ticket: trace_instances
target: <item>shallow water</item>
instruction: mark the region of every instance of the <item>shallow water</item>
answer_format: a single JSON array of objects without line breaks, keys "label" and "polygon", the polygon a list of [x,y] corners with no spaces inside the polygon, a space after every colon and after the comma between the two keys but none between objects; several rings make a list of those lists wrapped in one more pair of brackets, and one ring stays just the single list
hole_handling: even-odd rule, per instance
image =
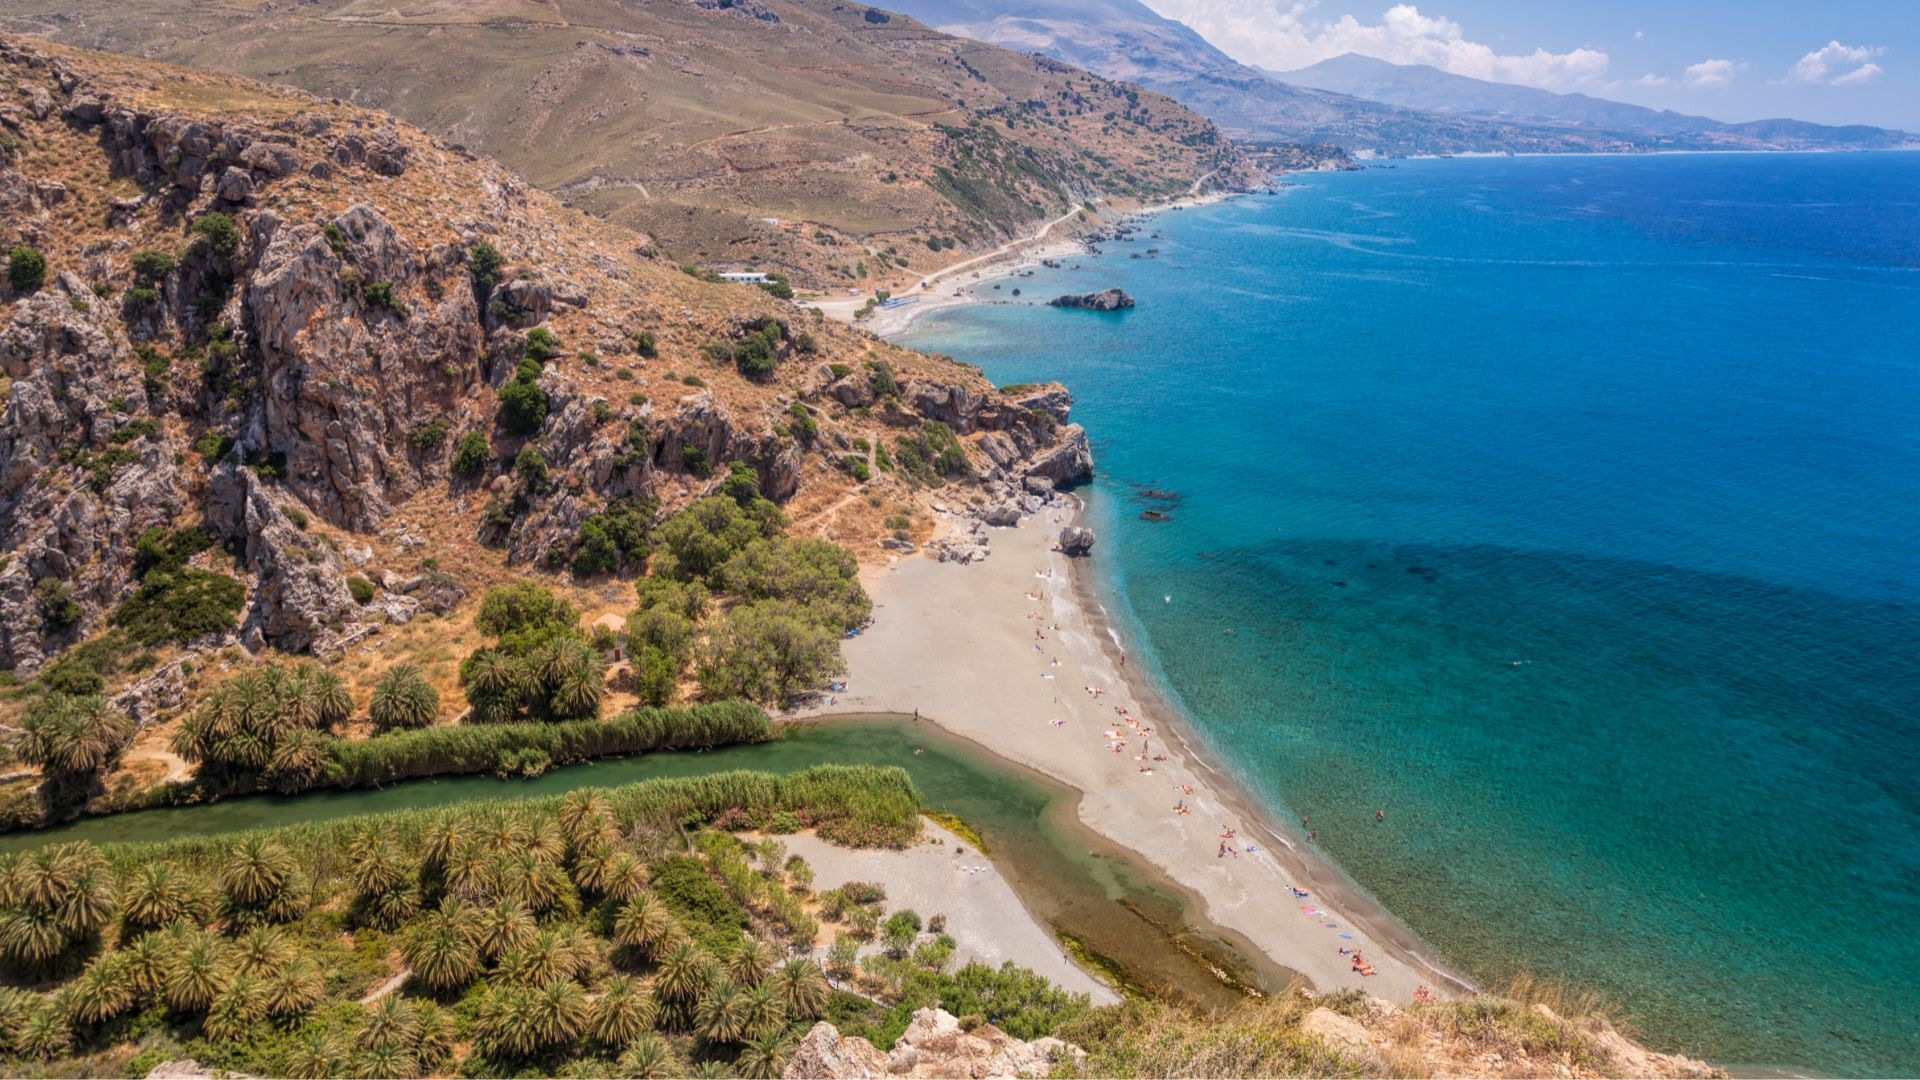
[{"label": "shallow water", "polygon": [[1846,1074],[1913,1073],[1920,1059],[1920,572],[1920,156],[1883,154],[1440,161],[1306,178],[1281,195],[1156,216],[1136,241],[1017,282],[1027,300],[1119,284],[1141,305],[1114,316],[1008,304],[930,314],[908,343],[958,355],[1002,383],[1059,377],[1073,389],[1102,474],[1091,490],[1099,572],[1116,614],[1204,741],[1287,821],[1309,815],[1329,856],[1454,963],[1493,983],[1522,970],[1600,990],[1656,1044],[1717,1059]]},{"label": "shallow water", "polygon": [[824,764],[900,766],[909,772],[928,807],[957,815],[985,839],[994,862],[1043,925],[1074,938],[1136,985],[1208,1007],[1229,1007],[1243,998],[1238,985],[1274,991],[1288,984],[1289,972],[1248,963],[1254,950],[1193,922],[1185,891],[1078,823],[1078,792],[928,725],[894,717],[848,717],[784,725],[775,741],[702,752],[663,752],[560,768],[529,780],[481,776],[409,781],[385,789],[233,798],[213,803],[94,818],[39,832],[0,835],[0,852],[83,838],[98,843],[139,843],[490,799],[551,796],[586,786],[608,787],[662,777],[683,777],[735,769],[788,773]]}]

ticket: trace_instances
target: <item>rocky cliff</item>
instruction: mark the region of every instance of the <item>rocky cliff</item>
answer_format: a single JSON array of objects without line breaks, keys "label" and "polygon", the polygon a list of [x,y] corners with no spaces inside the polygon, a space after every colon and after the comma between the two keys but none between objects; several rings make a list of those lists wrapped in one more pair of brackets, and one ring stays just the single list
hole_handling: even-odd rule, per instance
[{"label": "rocky cliff", "polygon": [[[224,77],[0,36],[0,250],[33,249],[48,270],[0,290],[0,670],[28,671],[103,628],[140,591],[140,540],[201,525],[216,543],[182,551],[182,563],[245,588],[239,639],[248,646],[328,653],[425,607],[442,610],[492,575],[567,567],[587,518],[618,505],[657,515],[715,488],[737,460],[808,529],[878,555],[876,541],[926,530],[929,491],[956,484],[984,504],[1083,480],[1092,469],[1083,432],[1065,421],[1065,392],[1028,404],[1001,396],[973,369],[814,319],[752,287],[705,284],[653,259],[638,235],[567,210],[505,169],[373,112]],[[356,575],[380,591],[371,602],[348,587]],[[854,511],[864,501],[909,525]]]}]

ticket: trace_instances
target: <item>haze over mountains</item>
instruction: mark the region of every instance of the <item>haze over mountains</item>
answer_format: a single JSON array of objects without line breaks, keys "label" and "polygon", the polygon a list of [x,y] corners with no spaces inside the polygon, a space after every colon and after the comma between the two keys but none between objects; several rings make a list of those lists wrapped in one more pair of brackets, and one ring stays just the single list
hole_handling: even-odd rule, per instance
[{"label": "haze over mountains", "polygon": [[1653,147],[1750,149],[1755,142],[1778,148],[1897,148],[1920,140],[1913,134],[1864,125],[1832,126],[1787,119],[1732,123],[1608,100],[1579,93],[1557,93],[1532,87],[1482,80],[1446,72],[1427,65],[1402,65],[1350,52],[1298,70],[1271,73],[1290,84],[1343,93],[1448,116],[1495,121],[1569,125],[1611,131],[1649,142]]},{"label": "haze over mountains", "polygon": [[1351,150],[1395,154],[1489,152],[1580,152],[1667,149],[1865,149],[1920,144],[1920,136],[1862,126],[1834,127],[1789,120],[1731,124],[1596,99],[1483,81],[1348,54],[1298,72],[1274,73],[1239,63],[1184,24],[1161,16],[1136,0],[892,0],[892,7],[948,32],[1047,55],[1167,94],[1211,118],[1238,139],[1333,143]]}]

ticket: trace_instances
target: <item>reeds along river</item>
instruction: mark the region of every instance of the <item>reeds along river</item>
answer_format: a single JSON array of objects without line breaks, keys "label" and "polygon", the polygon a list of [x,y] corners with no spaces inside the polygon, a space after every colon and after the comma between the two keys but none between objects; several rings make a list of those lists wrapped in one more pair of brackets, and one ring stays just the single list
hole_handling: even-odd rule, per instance
[{"label": "reeds along river", "polygon": [[1920,560],[1920,154],[1540,158],[1401,162],[1356,173],[1301,176],[1282,194],[1157,216],[1131,241],[1019,282],[1028,298],[1118,286],[1139,300],[1132,312],[1101,314],[1002,304],[931,313],[907,342],[976,363],[998,382],[1062,379],[1095,444],[1096,566],[1120,623],[1218,757],[1286,821],[1309,815],[1325,852],[1452,963],[1494,985],[1520,970],[1593,988],[1619,1004],[1652,1043],[1721,1061],[1865,1076],[1920,1071],[1920,1064]]},{"label": "reeds along river", "polygon": [[1078,793],[928,725],[893,717],[852,717],[783,726],[775,741],[700,752],[659,752],[560,768],[528,780],[482,776],[413,780],[382,789],[236,797],[213,803],[91,818],[47,830],[0,835],[0,852],[83,838],[100,844],[154,842],[487,800],[552,796],[581,787],[611,787],[649,779],[688,777],[742,769],[786,774],[825,764],[898,766],[908,771],[928,808],[957,815],[986,841],[991,857],[1042,923],[1129,983],[1208,1007],[1228,1007],[1241,998],[1243,986],[1276,991],[1288,983],[1290,974],[1254,957],[1254,951],[1207,928],[1178,887],[1077,822]]}]

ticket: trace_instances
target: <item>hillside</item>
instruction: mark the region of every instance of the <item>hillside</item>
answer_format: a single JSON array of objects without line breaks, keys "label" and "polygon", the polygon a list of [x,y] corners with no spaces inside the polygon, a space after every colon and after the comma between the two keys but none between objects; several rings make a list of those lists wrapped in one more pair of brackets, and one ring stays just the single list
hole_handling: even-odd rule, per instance
[{"label": "hillside", "polygon": [[806,284],[873,287],[937,261],[928,245],[986,248],[1097,193],[1137,201],[1184,193],[1197,184],[1237,188],[1260,180],[1213,125],[1171,101],[1042,59],[936,33],[906,18],[832,0],[651,0],[642,4],[620,0],[433,0],[399,9],[365,0],[324,0],[287,6],[262,0],[150,0],[17,0],[0,11],[0,29],[256,77],[388,111],[472,152],[490,155],[576,206],[649,234],[673,258],[726,268],[785,269]]},{"label": "hillside", "polygon": [[[626,616],[658,522],[707,494],[779,503],[793,537],[827,537],[871,561],[965,521],[930,509],[936,491],[960,510],[1036,505],[1052,488],[1090,475],[1088,447],[1057,384],[1001,396],[974,369],[808,316],[754,287],[708,284],[642,255],[634,233],[564,207],[505,169],[375,113],[226,76],[0,37],[0,79],[16,90],[0,107],[0,249],[8,253],[9,283],[0,298],[0,722],[17,735],[19,711],[58,694],[105,692],[148,736],[253,654],[302,653],[351,661],[339,667],[357,712],[387,667],[416,663],[457,714],[460,649],[478,646],[473,603],[485,587],[534,576],[585,615]],[[605,692],[614,705],[636,698],[618,665]]]},{"label": "hillside", "polygon": [[1612,132],[1632,139],[1638,147],[1653,149],[1886,149],[1920,145],[1920,135],[1861,125],[1840,127],[1789,120],[1769,120],[1736,124],[1597,98],[1578,93],[1560,93],[1457,75],[1424,65],[1402,65],[1349,53],[1294,71],[1273,73],[1290,83],[1458,117],[1491,121],[1513,121]]}]

